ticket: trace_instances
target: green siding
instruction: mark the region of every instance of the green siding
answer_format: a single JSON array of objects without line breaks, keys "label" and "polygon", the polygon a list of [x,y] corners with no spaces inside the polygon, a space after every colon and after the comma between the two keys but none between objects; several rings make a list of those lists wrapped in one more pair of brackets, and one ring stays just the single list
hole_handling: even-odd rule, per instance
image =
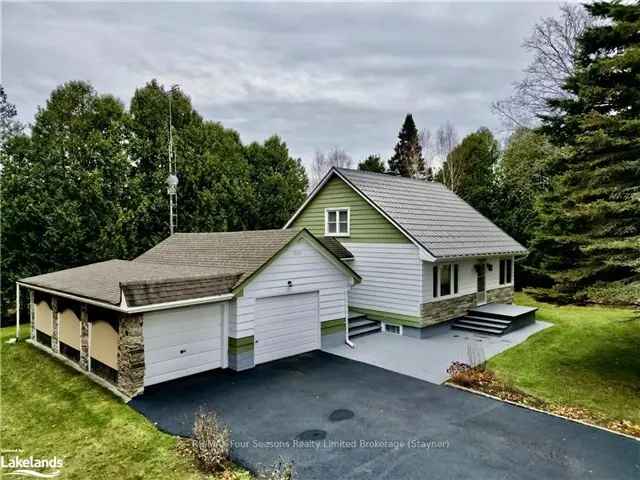
[{"label": "green siding", "polygon": [[231,353],[238,353],[250,351],[253,351],[254,347],[254,336],[247,336],[249,337],[238,338],[228,337],[228,351]]},{"label": "green siding", "polygon": [[327,335],[332,334],[341,331],[345,332],[345,321],[343,317],[339,319],[329,320],[321,323],[321,335]]},{"label": "green siding", "polygon": [[424,326],[423,319],[419,317],[381,311],[350,306],[349,309],[354,312],[365,314],[370,320],[373,320],[415,327],[420,327]]},{"label": "green siding", "polygon": [[408,239],[395,227],[341,179],[334,177],[322,188],[294,221],[291,226],[298,227],[305,227],[317,236],[324,236],[325,221],[324,212],[326,208],[333,208],[350,207],[350,237],[335,237],[342,242],[381,243],[409,243]]}]

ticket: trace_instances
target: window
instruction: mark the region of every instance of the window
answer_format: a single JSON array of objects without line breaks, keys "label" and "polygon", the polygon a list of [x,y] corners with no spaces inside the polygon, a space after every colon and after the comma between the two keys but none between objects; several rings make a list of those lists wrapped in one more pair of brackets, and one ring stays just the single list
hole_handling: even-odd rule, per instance
[{"label": "window", "polygon": [[342,208],[338,209],[325,209],[325,235],[330,236],[349,236],[350,232],[350,212],[348,208]]},{"label": "window", "polygon": [[398,335],[402,335],[402,326],[400,325],[384,323],[383,325],[384,331],[385,332],[394,334]]},{"label": "window", "polygon": [[441,280],[440,281],[440,292],[441,296],[446,296],[451,294],[451,265],[444,265],[440,267]]},{"label": "window", "polygon": [[457,294],[459,291],[459,282],[460,276],[458,264],[443,264],[445,265],[433,266],[433,298],[437,298],[439,296],[447,296],[453,294]]},{"label": "window", "polygon": [[438,266],[434,266],[433,269],[433,296],[434,298],[438,297],[439,291],[438,269]]},{"label": "window", "polygon": [[512,282],[512,259],[501,259],[499,267],[499,285],[509,284],[513,283]]}]

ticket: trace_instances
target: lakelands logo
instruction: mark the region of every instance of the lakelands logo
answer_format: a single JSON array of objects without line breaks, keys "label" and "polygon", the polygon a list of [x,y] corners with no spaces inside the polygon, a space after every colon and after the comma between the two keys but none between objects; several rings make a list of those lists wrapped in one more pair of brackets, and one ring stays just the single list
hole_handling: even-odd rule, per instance
[{"label": "lakelands logo", "polygon": [[33,456],[25,457],[19,456],[20,450],[4,451],[0,454],[0,467],[4,476],[6,475],[39,478],[55,478],[61,475],[60,469],[63,467],[63,460],[55,456],[50,458],[37,458]]}]

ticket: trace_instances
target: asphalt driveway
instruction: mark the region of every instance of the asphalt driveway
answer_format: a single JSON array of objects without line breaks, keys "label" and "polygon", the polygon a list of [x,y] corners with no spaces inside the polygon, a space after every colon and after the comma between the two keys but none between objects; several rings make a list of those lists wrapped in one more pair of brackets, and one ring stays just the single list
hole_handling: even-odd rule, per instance
[{"label": "asphalt driveway", "polygon": [[182,436],[190,433],[195,411],[202,406],[214,409],[231,428],[234,445],[233,459],[252,470],[283,457],[294,462],[300,479],[482,479],[640,479],[640,442],[547,415],[534,412],[444,386],[434,384],[326,353],[318,351],[261,365],[251,370],[238,373],[223,371],[201,374],[152,387],[129,404],[165,430]]}]

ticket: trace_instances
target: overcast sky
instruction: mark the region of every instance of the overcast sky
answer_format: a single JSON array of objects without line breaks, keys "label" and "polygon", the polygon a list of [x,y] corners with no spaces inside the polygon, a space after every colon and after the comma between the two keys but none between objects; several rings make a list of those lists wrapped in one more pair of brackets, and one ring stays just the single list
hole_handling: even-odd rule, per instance
[{"label": "overcast sky", "polygon": [[493,100],[507,96],[530,58],[520,45],[540,17],[558,14],[558,4],[549,2],[524,3],[330,4],[111,3],[12,3],[2,2],[2,82],[22,121],[30,124],[38,106],[43,106],[53,87],[72,79],[89,80],[99,92],[115,94],[127,105],[135,89],[155,77],[165,85],[180,84],[204,118],[218,121],[239,131],[244,142],[263,140],[275,132],[287,142],[293,155],[302,157],[307,165],[317,149],[344,148],[357,162],[371,152],[389,156],[405,114],[412,111],[418,127],[434,129],[449,119],[463,135],[484,125],[498,132],[501,124],[488,108]]}]

